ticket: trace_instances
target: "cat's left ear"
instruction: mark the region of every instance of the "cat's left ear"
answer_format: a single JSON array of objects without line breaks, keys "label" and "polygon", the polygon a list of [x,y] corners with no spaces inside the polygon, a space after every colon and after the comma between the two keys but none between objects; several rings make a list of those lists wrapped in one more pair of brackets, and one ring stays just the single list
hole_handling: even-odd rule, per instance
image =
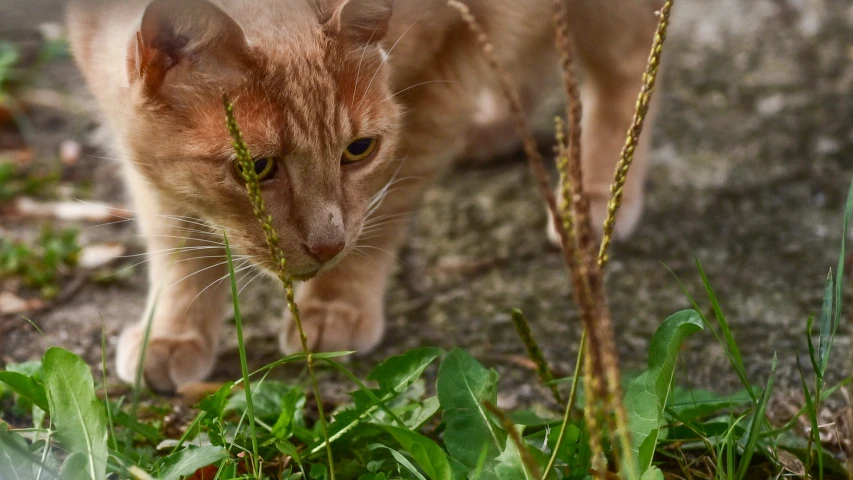
[{"label": "cat's left ear", "polygon": [[341,0],[334,9],[326,24],[327,28],[336,34],[340,35],[351,43],[364,45],[378,43],[386,36],[393,11],[394,0]]},{"label": "cat's left ear", "polygon": [[249,49],[243,30],[228,14],[207,0],[155,0],[147,6],[129,52],[128,65],[131,81],[142,80],[147,94],[168,96],[169,91],[191,86],[200,81],[221,80],[228,72],[240,70]]}]

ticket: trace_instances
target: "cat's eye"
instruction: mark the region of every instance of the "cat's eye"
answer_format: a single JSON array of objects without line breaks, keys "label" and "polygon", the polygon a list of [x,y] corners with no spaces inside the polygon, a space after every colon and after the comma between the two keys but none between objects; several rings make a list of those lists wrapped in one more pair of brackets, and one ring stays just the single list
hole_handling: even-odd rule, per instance
[{"label": "cat's eye", "polygon": [[370,157],[375,152],[378,142],[376,138],[364,137],[352,141],[345,149],[342,156],[342,163],[349,164],[360,162]]},{"label": "cat's eye", "polygon": [[[269,179],[275,174],[277,167],[277,158],[265,158],[254,159],[254,170],[259,181],[263,181]],[[235,163],[235,168],[239,178],[243,179],[243,169],[239,163]]]}]

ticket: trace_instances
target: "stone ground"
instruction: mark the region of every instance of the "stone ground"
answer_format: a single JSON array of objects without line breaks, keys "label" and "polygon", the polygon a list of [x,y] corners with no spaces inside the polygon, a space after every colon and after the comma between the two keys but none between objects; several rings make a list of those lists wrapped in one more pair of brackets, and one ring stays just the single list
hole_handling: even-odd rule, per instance
[{"label": "stone ground", "polygon": [[[826,273],[835,264],[840,240],[842,202],[853,173],[853,7],[843,0],[681,0],[675,8],[661,96],[663,106],[655,136],[647,209],[641,227],[630,240],[614,245],[607,281],[622,365],[629,370],[643,367],[650,337],[663,318],[690,305],[666,265],[682,279],[701,304],[706,305],[693,259],[700,259],[710,277],[743,350],[749,376],[754,383],[766,381],[774,351],[779,353],[779,384],[798,389],[795,354],[806,354],[805,319],[819,310]],[[561,259],[544,238],[545,215],[521,156],[484,167],[459,167],[432,190],[416,218],[387,301],[389,329],[380,353],[353,363],[360,373],[383,357],[417,346],[463,347],[503,373],[504,405],[528,404],[545,395],[529,369],[517,360],[525,354],[508,317],[512,307],[524,308],[548,358],[564,373],[571,369],[580,332]],[[38,358],[50,345],[60,345],[84,356],[94,364],[100,361],[101,317],[105,320],[109,359],[121,327],[141,314],[146,292],[144,267],[139,267],[129,279],[103,286],[88,282],[75,295],[51,309],[31,316],[45,334],[41,335],[17,317],[0,318],[0,364]],[[71,137],[85,144],[83,159],[63,172],[66,181],[91,182],[93,200],[124,203],[117,164],[103,157],[97,146],[91,102],[70,60],[51,62],[35,85],[70,96],[77,108],[32,110],[37,158],[55,158],[58,143]],[[243,295],[251,364],[260,366],[278,357],[275,339],[283,304],[278,287],[257,281]],[[12,40],[28,53],[38,46],[37,24],[61,21],[61,0],[0,3],[0,39]],[[724,391],[738,386],[721,348],[707,332],[692,339],[683,356],[682,380]],[[84,243],[121,240],[136,254],[143,250],[129,225],[82,228]],[[234,335],[226,335],[215,379],[230,379],[239,375]],[[839,334],[832,367],[834,379],[849,374],[850,340],[846,324]],[[26,237],[39,223],[0,217],[0,234]],[[337,394],[350,386],[329,380],[325,388]]]}]

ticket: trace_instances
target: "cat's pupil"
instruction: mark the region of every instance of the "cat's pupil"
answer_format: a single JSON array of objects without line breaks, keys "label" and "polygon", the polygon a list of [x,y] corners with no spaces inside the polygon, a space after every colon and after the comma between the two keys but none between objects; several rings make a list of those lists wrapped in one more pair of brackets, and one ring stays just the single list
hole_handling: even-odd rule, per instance
[{"label": "cat's pupil", "polygon": [[359,156],[364,154],[368,151],[372,144],[373,140],[371,139],[361,139],[353,142],[349,145],[347,149],[350,154],[354,156]]},{"label": "cat's pupil", "polygon": [[266,169],[268,164],[269,160],[268,158],[264,158],[262,159],[256,160],[254,163],[254,168],[256,175],[260,175],[265,172]]}]

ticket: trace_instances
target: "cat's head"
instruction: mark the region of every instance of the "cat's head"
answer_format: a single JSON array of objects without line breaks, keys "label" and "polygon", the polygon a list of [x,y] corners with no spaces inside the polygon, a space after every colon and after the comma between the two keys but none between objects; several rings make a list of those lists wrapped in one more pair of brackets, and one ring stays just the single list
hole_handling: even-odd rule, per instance
[{"label": "cat's head", "polygon": [[226,93],[234,104],[237,121],[256,163],[264,199],[292,275],[305,278],[338,262],[355,244],[374,205],[400,164],[396,152],[399,107],[393,102],[386,55],[379,46],[388,29],[393,0],[352,0],[230,1],[218,6],[206,0],[156,0],[146,8],[137,34],[129,41],[127,65],[133,108],[122,127],[125,146],[136,168],[169,204],[226,230],[235,247],[269,267],[265,238],[249,203],[226,126],[221,96]]}]

